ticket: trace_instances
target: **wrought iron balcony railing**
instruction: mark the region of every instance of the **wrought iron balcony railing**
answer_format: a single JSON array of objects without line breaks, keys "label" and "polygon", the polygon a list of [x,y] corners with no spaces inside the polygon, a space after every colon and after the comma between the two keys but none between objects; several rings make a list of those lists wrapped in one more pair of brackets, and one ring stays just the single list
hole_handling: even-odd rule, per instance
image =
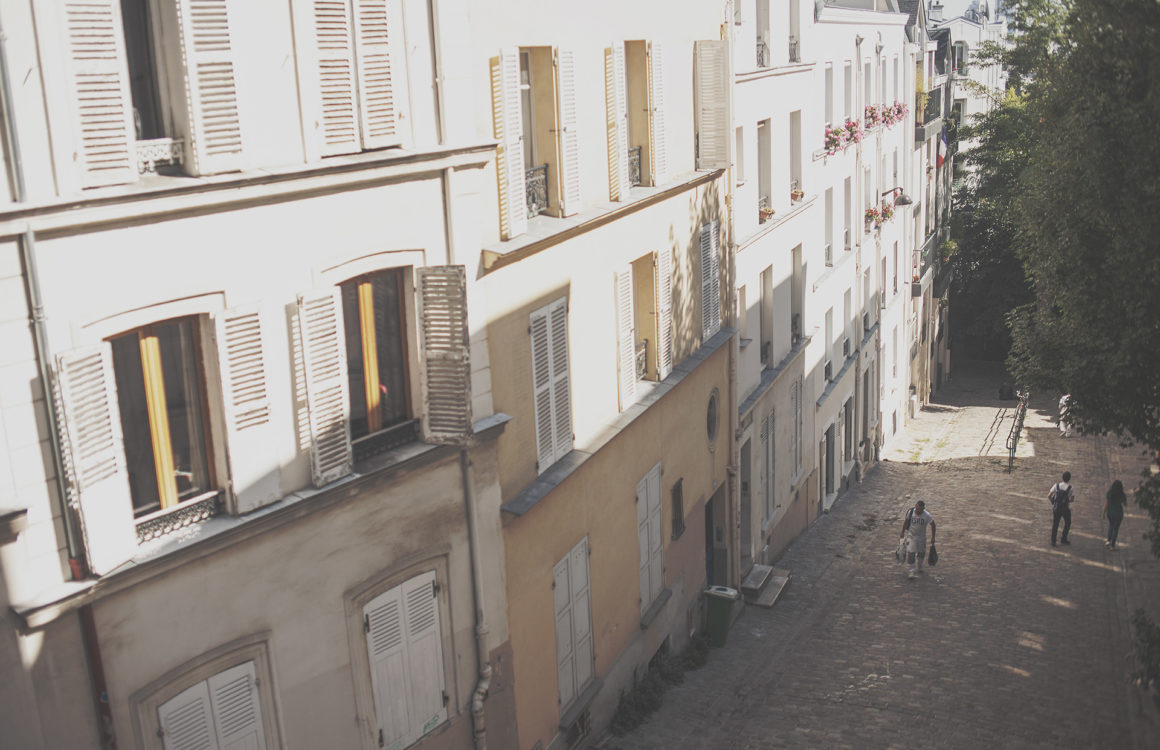
[{"label": "wrought iron balcony railing", "polygon": [[647,373],[647,363],[648,343],[648,339],[644,339],[635,345],[635,356],[636,376],[638,380],[644,380]]},{"label": "wrought iron balcony railing", "polygon": [[532,218],[544,212],[548,206],[547,177],[549,166],[545,163],[526,170],[525,178],[526,186],[526,196],[528,217]]},{"label": "wrought iron balcony railing", "polygon": [[642,147],[638,146],[629,149],[629,160],[630,186],[638,186],[642,184],[642,167],[641,163],[642,155]]},{"label": "wrought iron balcony railing", "polygon": [[766,41],[760,38],[756,43],[756,63],[759,68],[769,67],[770,63],[770,52],[769,47]]},{"label": "wrought iron balcony railing", "polygon": [[801,61],[800,50],[800,43],[796,36],[789,36],[789,61],[792,63],[797,63]]}]

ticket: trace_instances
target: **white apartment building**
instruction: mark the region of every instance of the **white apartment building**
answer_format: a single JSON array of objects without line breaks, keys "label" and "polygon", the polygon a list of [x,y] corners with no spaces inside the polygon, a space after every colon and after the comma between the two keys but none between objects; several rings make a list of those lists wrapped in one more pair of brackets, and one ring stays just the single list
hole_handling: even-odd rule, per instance
[{"label": "white apartment building", "polygon": [[[932,27],[949,32],[949,66],[953,77],[950,116],[959,125],[970,123],[972,116],[989,112],[1004,97],[1006,86],[1006,75],[1001,64],[995,63],[981,64],[973,56],[988,42],[1003,46],[1007,39],[1007,21],[1003,16],[995,17],[985,8],[970,8],[958,16],[946,18],[941,3],[935,1],[930,8],[930,22]],[[961,152],[974,146],[973,140],[959,140],[957,149]]]},{"label": "white apartment building", "polygon": [[514,707],[497,665],[509,663],[495,443],[506,419],[492,410],[485,330],[476,314],[480,195],[488,186],[496,147],[474,130],[466,2],[418,0],[73,0],[31,3],[2,0],[4,202],[0,209],[0,581],[0,736],[12,748],[357,747],[464,747],[487,731],[494,746],[514,746]]}]

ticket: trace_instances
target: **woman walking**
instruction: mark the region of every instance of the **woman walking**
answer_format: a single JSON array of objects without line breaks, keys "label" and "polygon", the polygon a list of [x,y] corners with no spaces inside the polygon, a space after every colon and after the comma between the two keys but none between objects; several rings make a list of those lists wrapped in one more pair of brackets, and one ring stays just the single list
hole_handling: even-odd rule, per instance
[{"label": "woman walking", "polygon": [[1106,494],[1103,512],[1107,519],[1108,523],[1107,539],[1104,547],[1115,549],[1119,528],[1123,519],[1126,497],[1121,480],[1116,479]]}]

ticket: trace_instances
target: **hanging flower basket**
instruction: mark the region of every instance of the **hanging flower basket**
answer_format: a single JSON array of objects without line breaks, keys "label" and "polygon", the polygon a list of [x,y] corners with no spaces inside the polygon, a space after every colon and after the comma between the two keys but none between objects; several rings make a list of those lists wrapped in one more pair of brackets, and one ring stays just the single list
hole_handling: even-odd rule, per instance
[{"label": "hanging flower basket", "polygon": [[870,207],[866,209],[864,216],[864,224],[867,231],[869,231],[872,226],[875,228],[880,227],[882,222],[882,216],[878,208],[874,207]]},{"label": "hanging flower basket", "polygon": [[841,126],[837,128],[827,126],[825,131],[824,146],[827,155],[835,155],[840,151],[844,151],[849,145],[849,137],[848,132],[845,126]]},{"label": "hanging flower basket", "polygon": [[885,108],[881,106],[871,104],[864,107],[864,121],[867,128],[873,128],[883,124]]}]

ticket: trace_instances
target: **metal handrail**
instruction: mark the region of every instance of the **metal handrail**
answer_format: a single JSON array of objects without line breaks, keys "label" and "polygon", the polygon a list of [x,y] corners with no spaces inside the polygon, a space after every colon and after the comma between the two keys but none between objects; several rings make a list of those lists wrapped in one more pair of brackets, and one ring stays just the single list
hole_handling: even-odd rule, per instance
[{"label": "metal handrail", "polygon": [[1009,452],[1009,459],[1008,472],[1013,470],[1014,459],[1020,436],[1030,396],[1029,388],[1022,391],[1016,391],[1019,402],[1013,423],[1007,439],[1006,446]]}]

